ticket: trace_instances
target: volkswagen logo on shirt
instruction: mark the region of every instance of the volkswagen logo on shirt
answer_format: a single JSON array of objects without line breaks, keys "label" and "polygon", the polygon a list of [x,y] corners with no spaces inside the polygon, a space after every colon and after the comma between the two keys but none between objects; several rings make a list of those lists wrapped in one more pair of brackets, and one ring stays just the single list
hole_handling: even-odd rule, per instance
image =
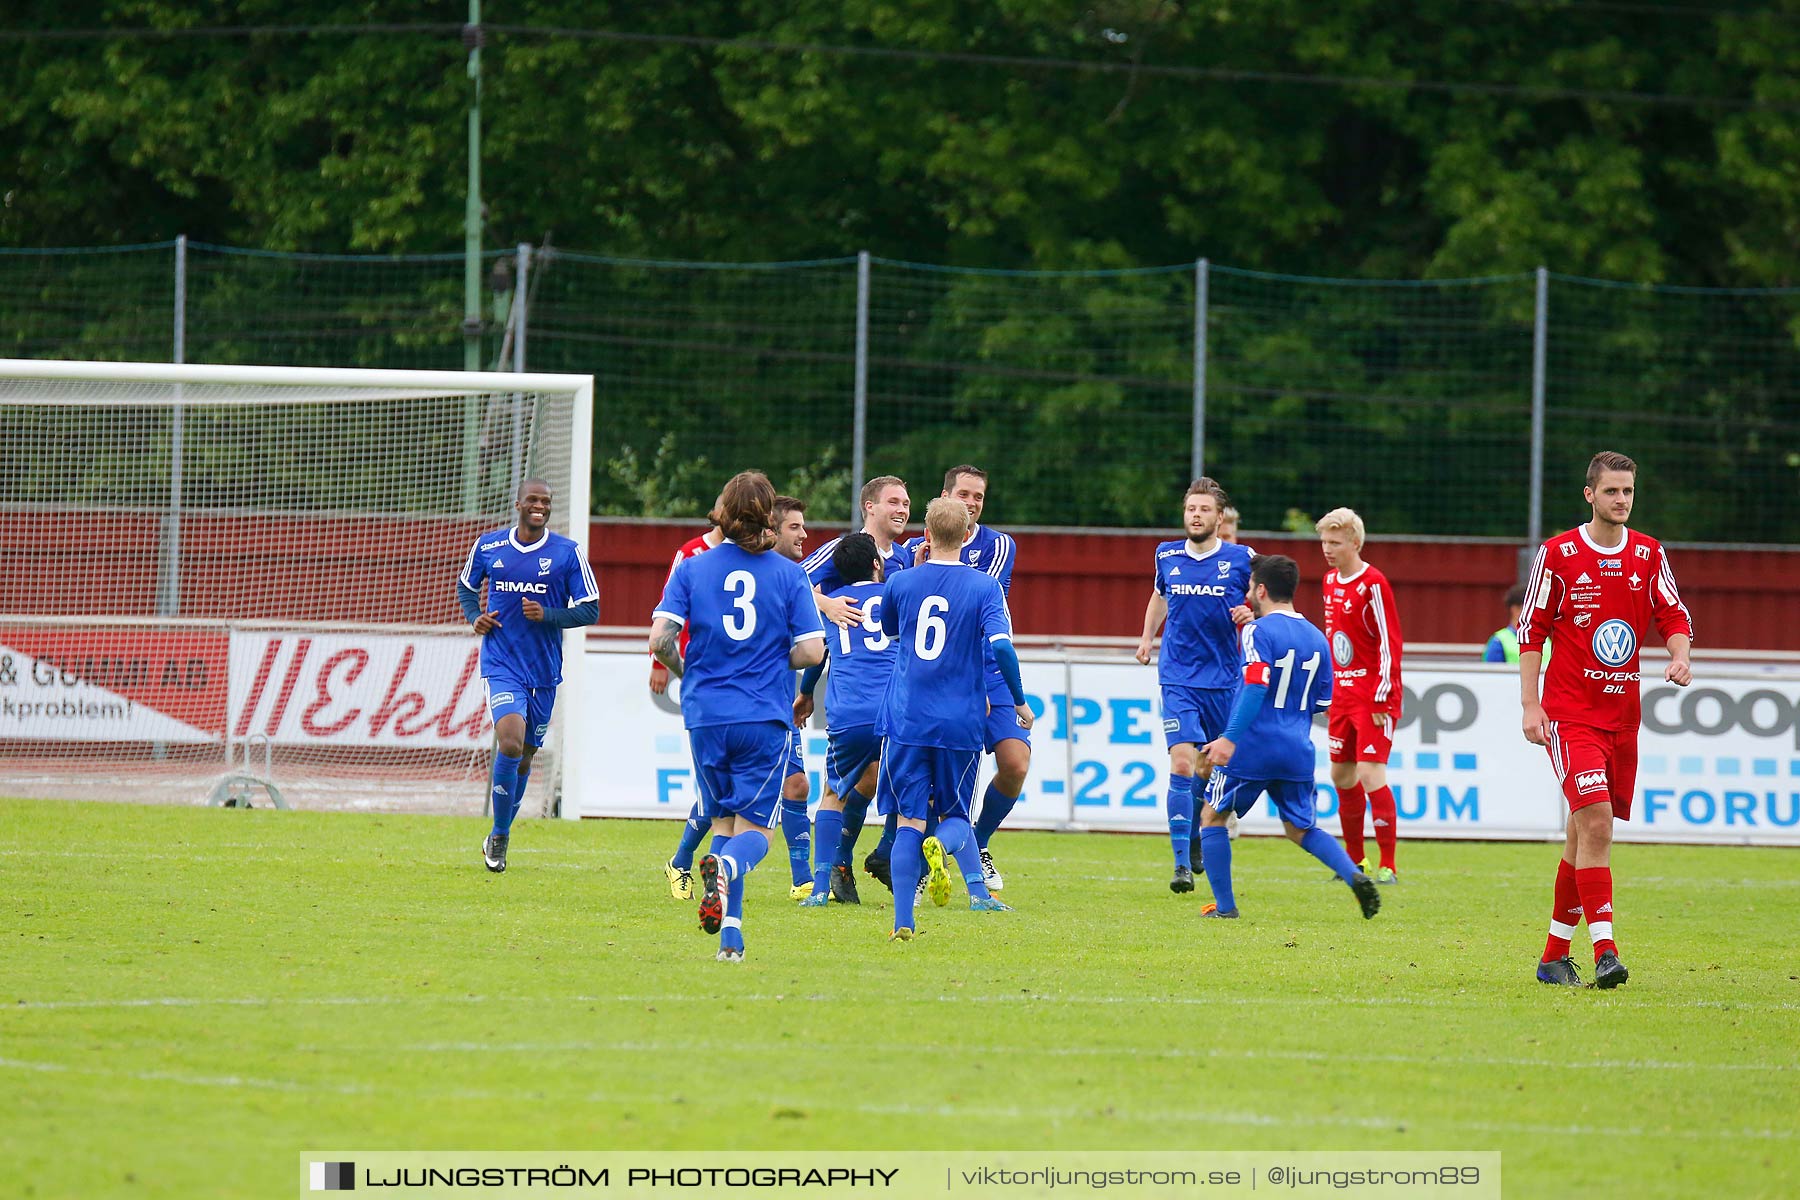
[{"label": "volkswagen logo on shirt", "polygon": [[1346,667],[1353,659],[1353,649],[1349,637],[1341,630],[1334,633],[1332,637],[1332,654],[1337,665]]},{"label": "volkswagen logo on shirt", "polygon": [[1619,667],[1630,661],[1637,649],[1635,633],[1627,622],[1616,618],[1605,621],[1595,631],[1592,638],[1592,649],[1595,656],[1602,664],[1611,667]]}]

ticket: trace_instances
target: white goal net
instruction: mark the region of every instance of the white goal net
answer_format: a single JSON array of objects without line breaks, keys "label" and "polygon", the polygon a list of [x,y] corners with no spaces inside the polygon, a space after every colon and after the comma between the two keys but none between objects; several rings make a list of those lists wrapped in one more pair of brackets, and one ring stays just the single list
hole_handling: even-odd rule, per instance
[{"label": "white goal net", "polygon": [[[485,802],[492,738],[474,638],[456,605],[455,580],[477,534],[514,523],[516,485],[532,475],[550,481],[555,501],[550,528],[587,545],[592,378],[578,376],[0,360],[0,795],[267,804],[479,812]],[[547,812],[560,786],[562,740],[581,698],[565,684],[524,812]],[[565,660],[573,677],[582,631],[565,631]]]}]

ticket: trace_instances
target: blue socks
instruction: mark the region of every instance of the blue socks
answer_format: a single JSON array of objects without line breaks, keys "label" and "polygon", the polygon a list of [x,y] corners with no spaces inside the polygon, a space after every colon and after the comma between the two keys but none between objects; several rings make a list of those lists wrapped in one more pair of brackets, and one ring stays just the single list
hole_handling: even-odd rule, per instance
[{"label": "blue socks", "polygon": [[1307,831],[1300,842],[1301,848],[1316,858],[1329,868],[1347,885],[1358,871],[1338,841],[1320,828],[1316,826]]},{"label": "blue socks", "polygon": [[711,827],[711,821],[703,815],[700,803],[696,801],[686,821],[678,848],[671,864],[678,870],[692,870],[695,852]]},{"label": "blue socks", "polygon": [[1168,829],[1176,867],[1191,867],[1191,842],[1194,811],[1193,776],[1170,774],[1167,794]]},{"label": "blue socks", "polygon": [[978,818],[974,827],[974,831],[978,850],[987,848],[992,836],[1019,801],[1019,795],[1009,796],[990,783],[984,793]]},{"label": "blue socks", "polygon": [[792,886],[798,887],[812,878],[811,863],[811,824],[808,814],[808,802],[805,798],[792,800],[783,797],[781,804],[781,825],[788,852]]},{"label": "blue socks", "polygon": [[891,861],[897,836],[897,814],[891,813],[886,816],[882,835],[877,845],[872,853],[872,857]]},{"label": "blue socks", "polygon": [[720,944],[722,949],[744,950],[745,944],[742,932],[742,919],[744,892],[744,882],[741,877],[732,881],[727,892],[725,910],[720,933]]},{"label": "blue socks", "polygon": [[844,811],[827,809],[821,806],[815,818],[813,841],[820,851],[813,877],[814,895],[828,894],[831,874],[836,862],[825,857],[824,851],[826,847],[838,846],[845,819]]},{"label": "blue socks", "polygon": [[953,818],[938,825],[937,835],[946,852],[954,857],[972,899],[984,899],[990,896],[985,884],[979,854],[978,835],[963,818]]},{"label": "blue socks", "polygon": [[512,809],[512,819],[516,820],[522,805],[530,774],[530,767],[522,765],[517,773],[517,778]]},{"label": "blue socks", "polygon": [[891,861],[891,873],[895,906],[894,929],[915,927],[914,906],[916,888],[923,873],[923,860],[922,849],[924,834],[919,830],[908,827],[898,829],[894,842]]},{"label": "blue socks", "polygon": [[834,866],[852,867],[855,846],[864,825],[871,801],[854,788],[843,791],[842,831],[838,842]]},{"label": "blue socks", "polygon": [[1236,911],[1235,897],[1231,881],[1231,850],[1228,829],[1222,825],[1203,827],[1200,832],[1200,843],[1206,878],[1212,890],[1218,910],[1222,913]]},{"label": "blue socks", "polygon": [[518,776],[519,758],[507,756],[496,749],[491,775],[491,804],[493,821],[491,833],[497,836],[509,836],[510,828],[517,810]]}]

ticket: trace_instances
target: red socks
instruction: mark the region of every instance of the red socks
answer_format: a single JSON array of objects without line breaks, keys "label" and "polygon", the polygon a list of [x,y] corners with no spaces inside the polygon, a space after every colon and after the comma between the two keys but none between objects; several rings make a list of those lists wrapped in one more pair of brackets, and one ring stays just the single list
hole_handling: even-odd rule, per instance
[{"label": "red socks", "polygon": [[1550,930],[1542,960],[1547,963],[1569,956],[1571,940],[1582,918],[1581,898],[1577,886],[1577,874],[1573,865],[1566,860],[1560,860],[1556,880]]},{"label": "red socks", "polygon": [[1368,795],[1368,801],[1373,817],[1376,837],[1380,854],[1380,867],[1396,871],[1397,819],[1396,803],[1390,787],[1384,786]]},{"label": "red socks", "polygon": [[1583,912],[1587,921],[1596,961],[1605,952],[1618,953],[1613,937],[1613,885],[1610,867],[1593,867],[1574,870],[1575,879]]},{"label": "red socks", "polygon": [[1359,864],[1365,856],[1364,835],[1365,792],[1359,783],[1339,791],[1340,819],[1344,848],[1353,864]]}]

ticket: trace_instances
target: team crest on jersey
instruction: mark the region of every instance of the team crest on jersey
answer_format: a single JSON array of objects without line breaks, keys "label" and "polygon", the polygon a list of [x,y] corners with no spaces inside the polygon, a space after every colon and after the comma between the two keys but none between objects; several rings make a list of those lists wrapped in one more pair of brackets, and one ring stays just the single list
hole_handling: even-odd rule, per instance
[{"label": "team crest on jersey", "polygon": [[1221,578],[1228,576],[1231,570],[1232,563],[1225,561],[1220,561],[1218,564],[1218,571]]},{"label": "team crest on jersey", "polygon": [[1332,650],[1334,661],[1341,666],[1347,665],[1351,662],[1353,655],[1353,650],[1350,640],[1346,634],[1341,630],[1332,634]]},{"label": "team crest on jersey", "polygon": [[540,576],[549,574],[553,563],[553,559],[549,557],[539,557],[538,562],[539,569],[538,573]]},{"label": "team crest on jersey", "polygon": [[1592,623],[1593,615],[1591,612],[1578,612],[1573,619],[1574,623],[1577,628],[1585,629]]},{"label": "team crest on jersey", "polygon": [[1615,618],[1604,622],[1595,630],[1591,644],[1594,655],[1602,664],[1611,667],[1619,667],[1630,661],[1637,651],[1636,634],[1628,623],[1620,619]]}]

